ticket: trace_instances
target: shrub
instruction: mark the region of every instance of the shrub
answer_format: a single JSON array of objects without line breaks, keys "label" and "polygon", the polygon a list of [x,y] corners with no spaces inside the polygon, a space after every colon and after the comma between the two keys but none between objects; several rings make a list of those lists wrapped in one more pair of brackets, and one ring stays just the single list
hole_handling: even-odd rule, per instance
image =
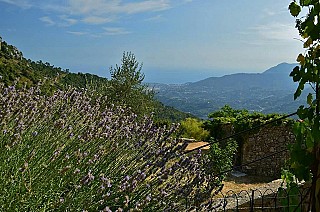
[{"label": "shrub", "polygon": [[171,136],[177,126],[169,126],[157,127],[153,123],[151,118],[146,116],[141,120],[137,121],[136,115],[128,109],[116,106],[104,106],[108,98],[85,90],[79,91],[72,89],[65,91],[57,91],[50,97],[42,95],[40,90],[35,88],[18,90],[14,87],[6,88],[0,84],[0,210],[13,211],[45,211],[49,210],[68,211],[72,210],[105,211],[126,210],[133,209],[138,210],[142,209],[151,211],[164,210],[183,210],[188,198],[188,204],[199,206],[207,200],[216,187],[218,179],[204,169],[209,160],[198,153],[189,156],[182,153],[186,144],[181,144]]},{"label": "shrub", "polygon": [[238,146],[237,142],[232,139],[230,139],[226,141],[225,145],[221,145],[221,143],[214,143],[210,145],[210,152],[209,154],[211,164],[208,167],[209,171],[218,175],[221,181],[222,181],[233,166],[234,161],[234,157],[236,153]]},{"label": "shrub", "polygon": [[194,118],[186,118],[185,120],[181,122],[181,125],[182,137],[191,138],[193,138],[199,141],[204,140],[206,140],[209,136],[209,132],[205,130],[202,128],[203,124],[202,122]]}]

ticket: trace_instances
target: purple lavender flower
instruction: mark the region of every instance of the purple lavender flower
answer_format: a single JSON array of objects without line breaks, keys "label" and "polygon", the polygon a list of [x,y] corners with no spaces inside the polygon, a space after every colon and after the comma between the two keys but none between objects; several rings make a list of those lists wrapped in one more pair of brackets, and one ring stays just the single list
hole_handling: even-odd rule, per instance
[{"label": "purple lavender flower", "polygon": [[76,168],[74,172],[74,174],[76,174],[80,173],[80,169]]},{"label": "purple lavender flower", "polygon": [[[19,132],[22,141],[31,134],[34,136],[39,135],[31,131],[23,132],[23,129],[38,129],[41,125],[41,134],[45,135],[43,141],[44,145],[30,144],[30,149],[35,148],[35,152],[41,153],[45,152],[54,153],[53,160],[47,160],[38,156],[39,163],[35,163],[33,158],[27,159],[30,155],[22,155],[21,164],[26,160],[32,164],[32,169],[36,170],[38,164],[50,165],[56,172],[67,173],[59,176],[63,184],[69,185],[74,179],[77,183],[72,187],[77,189],[76,193],[87,191],[96,192],[97,197],[95,201],[100,200],[99,204],[111,204],[115,207],[119,207],[118,211],[133,209],[142,210],[151,203],[161,210],[167,207],[173,207],[172,211],[177,211],[174,204],[170,201],[180,201],[177,192],[188,194],[191,200],[195,198],[195,186],[191,182],[199,182],[197,186],[202,185],[212,185],[212,177],[204,178],[204,168],[200,158],[181,156],[183,150],[178,148],[180,140],[169,137],[176,126],[157,127],[149,116],[137,120],[137,116],[123,107],[115,106],[105,106],[106,100],[96,96],[92,98],[89,90],[79,92],[72,89],[66,91],[58,91],[51,97],[40,95],[40,91],[30,91],[25,93],[13,91],[3,97],[3,105],[0,104],[0,110],[4,114],[0,119],[4,127],[11,126],[3,130],[3,134],[10,132],[15,133]],[[86,206],[88,211],[93,210],[97,203],[87,202]],[[72,142],[63,139],[69,136],[76,139]],[[167,205],[163,206],[160,199],[165,197]],[[81,204],[89,199],[79,199],[77,204]],[[95,176],[100,176],[100,182],[94,182]],[[105,207],[104,211],[111,211],[110,207]],[[21,168],[22,171],[27,170],[27,165]],[[71,192],[70,199],[75,198]],[[48,148],[47,152],[40,148]],[[88,168],[93,169],[84,173]],[[17,145],[24,145],[23,141]],[[67,199],[63,199],[64,203],[67,203]],[[68,173],[73,174],[71,179]],[[208,191],[213,190],[208,186]],[[160,183],[160,189],[156,186]],[[49,196],[49,192],[44,194]]]},{"label": "purple lavender flower", "polygon": [[112,186],[110,179],[108,179],[106,183],[107,187],[109,188],[113,187]]}]

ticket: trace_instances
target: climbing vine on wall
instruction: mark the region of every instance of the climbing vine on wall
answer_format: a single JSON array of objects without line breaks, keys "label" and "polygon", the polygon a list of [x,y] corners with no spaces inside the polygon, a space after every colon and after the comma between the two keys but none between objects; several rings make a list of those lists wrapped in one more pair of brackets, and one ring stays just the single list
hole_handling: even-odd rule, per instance
[{"label": "climbing vine on wall", "polygon": [[[214,173],[223,173],[231,168],[236,163],[239,158],[235,158],[236,154],[238,148],[241,148],[242,143],[246,140],[248,135],[252,134],[259,131],[260,126],[270,122],[274,125],[279,126],[292,126],[295,120],[289,119],[282,119],[283,115],[277,114],[264,114],[256,112],[251,113],[247,110],[240,110],[234,109],[227,105],[226,105],[219,110],[209,114],[209,120],[204,122],[204,128],[211,133],[210,134],[212,144],[210,147],[211,151],[210,152],[211,161],[216,162],[209,167],[214,170]],[[238,134],[239,135],[232,138],[225,139],[234,134]],[[223,179],[226,175],[222,174],[220,179]],[[256,130],[249,130],[254,128]]]},{"label": "climbing vine on wall", "polygon": [[[223,139],[226,135],[226,130],[232,133],[238,133],[264,124],[283,117],[283,115],[279,114],[264,114],[257,112],[250,113],[249,111],[244,109],[240,110],[234,109],[227,105],[226,105],[218,111],[209,114],[209,120],[204,123],[205,129],[210,132],[210,136],[216,139]],[[282,119],[272,124],[274,125],[291,125],[295,122],[291,119]]]}]

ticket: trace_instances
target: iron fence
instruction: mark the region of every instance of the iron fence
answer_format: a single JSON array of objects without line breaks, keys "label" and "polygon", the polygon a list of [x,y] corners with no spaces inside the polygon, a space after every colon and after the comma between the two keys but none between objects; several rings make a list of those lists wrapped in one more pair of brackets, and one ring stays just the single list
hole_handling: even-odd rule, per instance
[{"label": "iron fence", "polygon": [[309,195],[310,191],[309,187],[302,186],[300,187],[293,187],[289,189],[283,188],[273,189],[269,188],[265,188],[247,191],[243,190],[239,192],[235,192],[231,190],[225,193],[220,192],[213,197],[205,203],[199,205],[195,202],[190,202],[186,196],[185,201],[186,202],[182,203],[185,211],[251,211],[278,211],[299,212],[310,211]]}]

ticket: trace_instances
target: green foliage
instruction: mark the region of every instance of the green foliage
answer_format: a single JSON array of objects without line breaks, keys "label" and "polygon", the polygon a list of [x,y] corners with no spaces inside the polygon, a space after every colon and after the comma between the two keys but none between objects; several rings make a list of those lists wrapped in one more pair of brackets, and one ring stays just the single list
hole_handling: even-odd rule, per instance
[{"label": "green foliage", "polygon": [[301,7],[295,2],[293,2],[289,5],[289,9],[292,16],[297,17],[301,11]]},{"label": "green foliage", "polygon": [[[281,177],[283,181],[280,188],[278,190],[278,195],[280,202],[282,206],[286,207],[287,211],[301,211],[300,207],[296,207],[301,203],[301,199],[302,200],[306,201],[303,199],[303,195],[306,195],[304,191],[302,190],[298,184],[298,180],[295,175],[294,175],[288,170],[282,170],[282,177]],[[286,182],[285,188],[284,186],[284,182]]]},{"label": "green foliage", "polygon": [[24,87],[31,88],[29,87],[35,86],[40,83],[42,84],[42,89],[45,93],[50,94],[55,90],[61,86],[60,80],[66,75],[66,72],[61,69],[62,68],[52,66],[48,63],[43,63],[41,60],[36,62],[29,60],[25,59],[20,51],[16,47],[9,45],[5,42],[2,42],[0,54],[0,73],[1,77],[0,81],[6,85],[6,86],[10,86],[14,84],[19,88]]},{"label": "green foliage", "polygon": [[[227,105],[226,105],[218,111],[209,114],[208,118],[212,118],[204,123],[205,129],[210,131],[210,136],[216,139],[220,139],[225,137],[225,131],[224,127],[229,126],[229,130],[233,132],[233,133],[237,133],[266,123],[279,118],[283,116],[279,114],[267,114],[267,115],[260,113],[256,112],[252,113],[244,109],[242,110],[238,110],[234,109]],[[278,125],[291,125],[294,120],[286,119],[273,124]]]},{"label": "green foliage", "polygon": [[207,140],[208,136],[209,136],[209,132],[203,129],[203,122],[198,120],[199,119],[191,118],[187,118],[181,122],[181,127],[180,125],[181,133],[182,133],[181,136],[185,138],[192,138],[197,140],[198,141],[203,141]]},{"label": "green foliage", "polygon": [[104,78],[91,74],[77,73],[78,74],[72,73],[67,73],[60,81],[60,82],[65,89],[69,86],[80,89],[84,88],[97,91],[99,93],[107,93],[108,81],[106,78]]},{"label": "green foliage", "polygon": [[294,127],[294,132],[296,137],[296,141],[295,143],[290,145],[289,147],[291,150],[290,155],[291,169],[294,169],[294,173],[297,179],[298,178],[301,182],[301,180],[310,181],[312,176],[311,176],[309,164],[311,164],[314,162],[313,153],[312,155],[313,147],[313,139],[311,129],[309,128],[309,124],[307,121],[303,121],[305,122],[296,123]]},{"label": "green foliage", "polygon": [[[221,181],[224,179],[227,173],[226,171],[230,170],[232,168],[234,160],[234,157],[238,147],[238,145],[236,141],[232,139],[229,139],[224,146],[218,143],[214,143],[210,145],[210,152],[209,157],[211,162],[208,167],[209,171],[210,172],[219,174],[219,177]],[[212,142],[214,141],[213,139]]]},{"label": "green foliage", "polygon": [[131,92],[136,89],[144,89],[144,86],[142,85],[145,75],[141,72],[142,66],[143,65],[138,63],[134,55],[130,52],[125,53],[125,51],[123,54],[121,66],[116,65],[116,67],[114,68],[110,67],[111,79],[111,84],[113,87],[115,91],[120,91],[116,94],[120,96],[119,98],[125,97],[126,95],[130,95],[130,91]]},{"label": "green foliage", "polygon": [[147,86],[142,83],[145,77],[143,73],[141,72],[142,66],[136,59],[133,53],[129,52],[123,54],[122,63],[119,67],[117,64],[114,68],[112,66],[110,69],[111,78],[110,83],[110,93],[113,101],[117,103],[131,107],[135,111],[140,114],[144,114],[153,111],[153,92]]},{"label": "green foliage", "polygon": [[[277,114],[271,114],[265,115],[261,113],[250,113],[246,110],[238,110],[234,109],[227,105],[226,105],[220,109],[208,115],[211,120],[206,121],[204,124],[204,128],[210,131],[210,136],[215,140],[223,139],[229,135],[227,134],[235,134],[252,128],[266,123],[282,117],[281,115]],[[211,144],[211,150],[210,155],[212,159],[216,164],[211,165],[215,172],[222,172],[228,170],[232,167],[234,160],[234,155],[236,152],[239,145],[245,140],[249,133],[253,133],[251,130],[250,132],[242,134],[234,138],[227,141]],[[292,125],[294,120],[286,119],[273,124],[278,125]]]},{"label": "green foliage", "polygon": [[300,0],[300,2],[293,1],[289,6],[290,13],[295,17],[297,17],[302,9],[302,8],[306,8],[307,14],[301,17],[296,20],[296,27],[304,41],[303,47],[306,49],[304,54],[299,54],[297,58],[299,65],[294,68],[290,75],[293,79],[294,82],[298,82],[298,86],[293,98],[297,99],[302,93],[306,85],[310,85],[314,92],[315,93],[309,93],[306,100],[308,107],[302,106],[299,107],[298,112],[299,117],[305,121],[298,123],[295,127],[296,143],[290,147],[291,157],[290,162],[291,166],[290,167],[292,172],[298,179],[308,181],[309,181],[312,176],[311,200],[312,206],[312,211],[320,211],[320,205],[319,193],[320,187],[320,179],[316,176],[320,176],[320,83],[320,77],[319,73],[320,67],[320,24],[319,20],[320,8],[320,2],[317,0]]},{"label": "green foliage", "polygon": [[181,122],[181,121],[186,119],[187,118],[196,118],[196,117],[188,113],[185,113],[178,110],[172,107],[164,105],[164,104],[160,102],[155,100],[154,103],[154,119],[157,124],[159,124],[159,126],[167,125],[167,126],[171,123],[176,123]]},{"label": "green foliage", "polygon": [[232,108],[228,105],[226,105],[219,110],[209,114],[208,117],[209,118],[213,119],[213,120],[221,123],[222,124],[234,123],[237,119],[237,117],[242,116],[244,116],[248,114],[248,111],[246,110],[236,110]]}]

